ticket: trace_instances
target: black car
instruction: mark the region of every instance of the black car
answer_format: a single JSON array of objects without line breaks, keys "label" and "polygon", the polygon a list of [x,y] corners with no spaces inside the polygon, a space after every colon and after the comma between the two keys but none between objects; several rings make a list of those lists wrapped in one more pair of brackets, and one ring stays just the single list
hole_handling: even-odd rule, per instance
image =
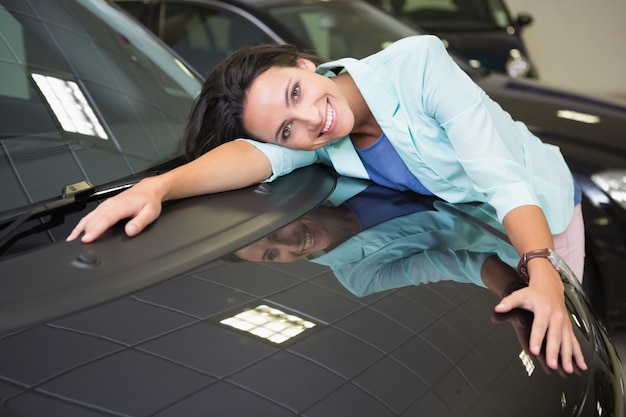
[{"label": "black car", "polygon": [[[559,264],[572,323],[590,370],[568,376],[545,369],[542,355],[535,357],[526,352],[531,314],[521,310],[498,316],[492,311],[502,294],[524,286],[514,268],[517,258],[489,207],[482,205],[455,205],[410,193],[397,193],[366,182],[343,178],[320,166],[305,167],[270,184],[167,203],[159,220],[131,240],[118,224],[93,244],[64,240],[76,221],[102,199],[148,175],[156,175],[180,163],[177,141],[200,80],[155,38],[104,1],[1,0],[0,5],[4,74],[12,74],[11,82],[0,82],[2,113],[3,208],[1,220],[0,293],[0,416],[346,416],[433,416],[624,415],[623,369],[610,339],[566,265]],[[302,231],[294,236],[308,258],[279,263],[254,259],[254,251],[270,236],[295,228]],[[363,211],[357,207],[367,207],[368,226],[344,235],[334,246],[318,247],[313,225]],[[372,238],[402,246],[403,257],[383,250],[363,251]],[[410,222],[417,240],[399,240],[395,233]]]},{"label": "black car", "polygon": [[[490,96],[503,106],[516,119],[525,122],[544,142],[558,144],[583,192],[583,208],[587,233],[587,262],[584,280],[586,288],[600,314],[612,325],[622,324],[626,315],[626,282],[623,272],[626,268],[626,198],[623,191],[626,187],[626,146],[622,137],[626,127],[626,107],[622,104],[557,88],[529,79],[515,79],[481,69],[475,69],[459,58],[458,62]],[[363,1],[357,0],[317,0],[304,2],[296,0],[194,0],[185,2],[165,0],[116,0],[118,4],[158,35],[202,74],[214,65],[213,56],[221,57],[244,44],[258,44],[267,42],[294,43],[304,49],[313,49],[323,56],[332,59],[348,56],[360,58],[375,52],[396,40],[409,35],[421,34],[413,26],[391,20],[389,15]]]},{"label": "black car", "polygon": [[477,65],[515,77],[526,77],[537,78],[539,73],[529,57],[528,50],[521,35],[523,29],[532,23],[533,17],[527,13],[521,13],[514,18],[503,0],[367,0],[387,11],[416,24],[423,30],[441,37],[451,49],[469,61],[475,61]]}]

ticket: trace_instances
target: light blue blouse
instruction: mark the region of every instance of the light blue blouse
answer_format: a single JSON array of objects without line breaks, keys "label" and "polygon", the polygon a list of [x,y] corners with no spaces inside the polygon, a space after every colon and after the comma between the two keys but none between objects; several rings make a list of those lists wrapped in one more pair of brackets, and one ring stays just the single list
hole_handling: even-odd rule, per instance
[{"label": "light blue blouse", "polygon": [[[318,73],[330,76],[333,68],[341,68],[349,73],[356,83],[372,113],[389,140],[409,169],[427,189],[448,202],[487,202],[495,208],[500,221],[514,208],[524,205],[537,205],[543,209],[553,235],[564,231],[573,215],[574,186],[571,174],[558,148],[542,142],[530,132],[523,123],[515,121],[458,67],[450,57],[439,38],[429,35],[401,39],[382,51],[361,60],[345,58],[318,66]],[[273,172],[270,181],[297,168],[319,162],[330,165],[340,174],[357,178],[370,178],[348,136],[315,151],[298,151],[272,144],[250,141],[269,157]]]}]

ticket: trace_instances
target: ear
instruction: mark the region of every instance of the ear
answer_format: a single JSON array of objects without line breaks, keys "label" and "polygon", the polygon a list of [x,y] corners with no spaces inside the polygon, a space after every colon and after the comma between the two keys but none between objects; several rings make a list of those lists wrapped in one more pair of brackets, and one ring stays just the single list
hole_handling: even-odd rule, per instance
[{"label": "ear", "polygon": [[303,58],[299,58],[297,61],[298,66],[305,69],[315,72],[317,67],[313,62],[307,59]]}]

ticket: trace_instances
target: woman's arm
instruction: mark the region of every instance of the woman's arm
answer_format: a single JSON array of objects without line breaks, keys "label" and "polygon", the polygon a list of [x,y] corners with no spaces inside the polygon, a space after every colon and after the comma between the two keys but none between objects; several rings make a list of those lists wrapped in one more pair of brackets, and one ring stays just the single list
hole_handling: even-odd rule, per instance
[{"label": "woman's arm", "polygon": [[160,215],[163,201],[241,188],[258,183],[268,178],[272,172],[270,161],[264,154],[249,142],[236,140],[223,144],[190,162],[159,176],[146,178],[124,192],[106,200],[95,209],[80,220],[66,240],[74,240],[82,233],[84,233],[81,240],[86,243],[94,241],[107,229],[122,219],[130,218],[124,229],[128,236],[135,236]]},{"label": "woman's arm", "polygon": [[[545,335],[546,347],[546,362],[551,369],[558,369],[559,357],[564,370],[569,373],[574,371],[572,358],[581,370],[587,369],[579,343],[574,334],[564,300],[564,287],[559,274],[547,258],[535,258],[528,261],[529,287],[516,291],[506,297],[495,307],[496,312],[505,313],[517,307],[532,311],[534,315],[529,344],[531,353],[539,355]],[[553,248],[552,236],[542,210],[537,206],[528,205],[515,208],[504,217],[504,227],[513,245],[520,255],[535,249]]]}]

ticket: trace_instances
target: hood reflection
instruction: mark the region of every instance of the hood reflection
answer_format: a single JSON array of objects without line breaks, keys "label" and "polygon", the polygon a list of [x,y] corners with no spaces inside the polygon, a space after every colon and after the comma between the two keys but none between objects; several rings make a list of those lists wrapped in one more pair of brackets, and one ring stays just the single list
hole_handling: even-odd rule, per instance
[{"label": "hood reflection", "polygon": [[[236,252],[236,256],[246,260],[288,262],[304,258],[309,261],[329,267],[339,282],[354,295],[361,297],[397,288],[447,281],[473,285],[488,289],[500,298],[527,285],[515,271],[519,256],[508,240],[494,209],[486,203],[451,204],[434,197],[391,190],[373,183],[341,177],[336,190],[324,205],[274,233]],[[552,373],[545,361],[545,350],[537,357],[531,355],[528,346],[533,314],[529,311],[517,309],[507,314],[492,313],[491,321],[495,323],[509,323],[516,334],[520,349],[519,359],[530,377],[535,369],[533,357],[547,375]],[[559,368],[558,373],[565,378],[566,373]]]},{"label": "hood reflection", "polygon": [[433,197],[392,190],[372,183],[341,177],[335,192],[324,205],[272,234],[236,252],[236,256],[246,260],[282,262],[291,262],[302,258],[330,267],[339,281],[353,294],[362,296],[394,288],[446,280],[473,284],[490,289],[501,296],[513,282],[521,282],[513,268],[519,259],[516,250],[506,242],[506,237],[493,209],[488,204],[450,204]]}]

